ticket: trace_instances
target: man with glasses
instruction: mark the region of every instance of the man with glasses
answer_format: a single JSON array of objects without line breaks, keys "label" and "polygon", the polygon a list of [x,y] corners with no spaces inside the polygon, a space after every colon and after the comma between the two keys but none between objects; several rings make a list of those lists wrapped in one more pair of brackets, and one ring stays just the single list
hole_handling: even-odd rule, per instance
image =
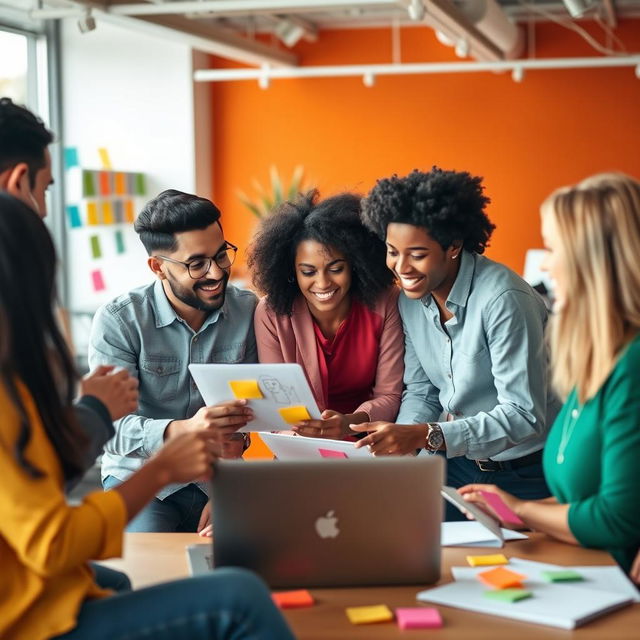
[{"label": "man with glasses", "polygon": [[[105,488],[113,487],[127,478],[161,447],[166,439],[185,431],[207,429],[217,441],[224,456],[224,443],[235,438],[232,434],[250,421],[253,415],[243,399],[206,407],[188,371],[189,363],[243,363],[258,362],[253,323],[256,296],[228,284],[230,270],[238,248],[225,240],[218,208],[207,199],[168,189],[149,202],[137,217],[135,228],[149,256],[148,263],[156,282],[132,290],[100,308],[93,321],[88,358],[92,367],[107,362],[123,366],[139,379],[139,411],[116,422],[116,435],[106,446],[103,458],[102,477]],[[129,524],[128,531],[201,531],[209,524],[206,485],[194,484],[169,486]]]}]

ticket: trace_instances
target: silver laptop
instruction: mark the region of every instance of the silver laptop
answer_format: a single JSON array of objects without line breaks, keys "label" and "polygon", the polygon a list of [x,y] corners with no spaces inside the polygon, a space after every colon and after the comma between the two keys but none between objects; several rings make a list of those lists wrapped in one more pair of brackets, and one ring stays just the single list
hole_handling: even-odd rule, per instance
[{"label": "silver laptop", "polygon": [[246,567],[258,573],[271,587],[323,587],[434,583],[440,576],[440,536],[442,516],[441,489],[445,462],[438,456],[306,461],[221,461],[217,463],[212,488],[214,538],[212,553],[210,545],[195,545],[187,549],[192,573],[203,573],[212,567],[233,566]]}]

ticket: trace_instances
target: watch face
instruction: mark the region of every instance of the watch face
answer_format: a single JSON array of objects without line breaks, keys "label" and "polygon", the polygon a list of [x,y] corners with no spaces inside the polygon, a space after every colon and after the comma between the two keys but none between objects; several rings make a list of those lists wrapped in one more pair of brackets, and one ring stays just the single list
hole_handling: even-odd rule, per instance
[{"label": "watch face", "polygon": [[428,444],[430,449],[434,450],[438,450],[442,445],[444,441],[443,434],[439,428],[432,428],[429,433],[428,438]]}]

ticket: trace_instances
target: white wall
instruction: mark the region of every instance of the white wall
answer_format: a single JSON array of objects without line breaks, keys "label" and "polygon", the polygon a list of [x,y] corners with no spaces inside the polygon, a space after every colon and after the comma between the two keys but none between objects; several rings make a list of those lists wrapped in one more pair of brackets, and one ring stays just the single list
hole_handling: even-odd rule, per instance
[{"label": "white wall", "polygon": [[[194,96],[192,77],[193,59],[190,47],[100,22],[96,30],[81,35],[74,20],[67,20],[62,28],[62,57],[63,143],[65,147],[78,147],[80,164],[85,168],[101,169],[97,148],[107,147],[114,170],[145,172],[147,179],[147,197],[136,198],[136,213],[148,198],[169,187],[192,193],[196,191]],[[151,277],[146,264],[146,254],[131,225],[85,227],[67,230],[67,276],[71,311],[93,311],[101,304],[137,285],[150,281]],[[78,170],[66,172],[67,204],[80,202]],[[105,292],[95,293],[89,273],[100,268],[107,286]],[[113,235],[115,228],[124,230],[126,253],[116,255]],[[92,259],[89,236],[100,235],[103,258]],[[199,99],[201,118],[210,118],[206,105]],[[206,158],[206,150],[198,152],[200,158]],[[208,172],[199,159],[200,171]],[[76,341],[82,343],[82,337],[76,334]]]}]

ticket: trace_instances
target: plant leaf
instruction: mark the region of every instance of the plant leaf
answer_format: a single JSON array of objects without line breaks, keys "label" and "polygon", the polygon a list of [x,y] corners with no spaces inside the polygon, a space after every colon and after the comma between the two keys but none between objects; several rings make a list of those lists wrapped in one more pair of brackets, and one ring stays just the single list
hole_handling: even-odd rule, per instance
[{"label": "plant leaf", "polygon": [[283,199],[282,183],[277,169],[273,164],[270,168],[270,173],[272,189],[274,204],[278,205],[282,203]]}]

